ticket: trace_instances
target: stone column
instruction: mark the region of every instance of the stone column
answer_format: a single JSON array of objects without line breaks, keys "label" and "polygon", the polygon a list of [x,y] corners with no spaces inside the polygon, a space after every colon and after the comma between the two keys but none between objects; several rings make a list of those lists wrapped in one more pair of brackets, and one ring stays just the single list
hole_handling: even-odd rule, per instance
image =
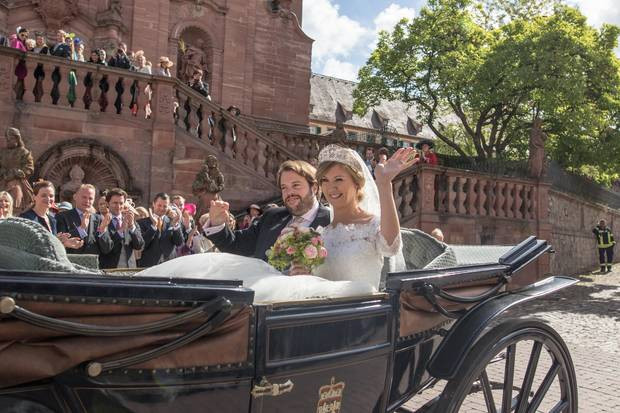
[{"label": "stone column", "polygon": [[425,232],[429,233],[435,228],[439,226],[439,213],[435,209],[435,200],[436,194],[435,183],[436,177],[441,171],[440,167],[425,165],[420,165],[418,171],[418,190],[417,215],[418,217],[417,228]]},{"label": "stone column", "polygon": [[173,113],[175,100],[174,93],[174,81],[171,79],[158,79],[153,85],[154,91],[152,101],[152,106],[153,126],[151,152],[151,172],[148,199],[151,199],[157,192],[169,192],[173,189],[174,175],[173,162],[176,142],[173,118]]},{"label": "stone column", "polygon": [[[550,221],[549,210],[549,191],[551,187],[550,183],[539,181],[536,186],[536,209],[535,213],[537,224],[537,237],[540,239],[544,239],[553,244],[552,233],[552,225]],[[541,279],[550,273],[550,258],[548,254],[537,260],[537,278]]]}]

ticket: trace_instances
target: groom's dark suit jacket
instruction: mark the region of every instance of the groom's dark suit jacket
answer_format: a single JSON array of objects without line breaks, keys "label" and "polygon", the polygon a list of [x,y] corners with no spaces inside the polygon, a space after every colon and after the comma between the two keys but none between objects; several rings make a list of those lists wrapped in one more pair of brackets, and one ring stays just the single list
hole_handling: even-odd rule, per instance
[{"label": "groom's dark suit jacket", "polygon": [[[223,230],[208,236],[208,237],[220,251],[240,255],[253,257],[266,260],[266,251],[273,246],[280,233],[291,220],[292,216],[286,208],[282,207],[278,208],[272,208],[265,212],[259,220],[255,220],[251,226],[243,230],[231,231],[226,225]],[[330,210],[320,205],[317,214],[310,226],[315,229],[319,226],[326,227],[330,222]]]}]

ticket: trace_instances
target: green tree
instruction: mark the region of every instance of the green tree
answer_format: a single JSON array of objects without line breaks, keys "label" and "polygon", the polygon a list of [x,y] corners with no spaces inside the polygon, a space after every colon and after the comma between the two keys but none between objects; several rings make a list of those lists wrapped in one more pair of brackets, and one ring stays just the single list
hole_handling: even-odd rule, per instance
[{"label": "green tree", "polygon": [[[556,4],[552,12],[546,15],[539,14],[547,9],[526,8],[541,1],[522,0],[488,0],[481,2],[470,0],[429,0],[428,4],[414,21],[401,21],[391,33],[382,32],[375,50],[359,73],[360,83],[354,92],[356,113],[362,114],[382,100],[400,100],[412,104],[418,111],[420,118],[446,146],[462,156],[474,155],[479,158],[510,157],[525,158],[529,133],[533,120],[538,117],[542,119],[552,156],[567,166],[597,165],[597,157],[592,154],[605,142],[617,145],[610,137],[610,126],[616,127],[620,105],[620,65],[614,53],[620,28],[606,24],[599,30],[588,25],[584,16],[577,9]],[[512,5],[503,17],[490,24],[475,10],[486,10],[490,16],[500,16],[497,11],[489,11],[491,6],[501,9],[503,3]]]}]

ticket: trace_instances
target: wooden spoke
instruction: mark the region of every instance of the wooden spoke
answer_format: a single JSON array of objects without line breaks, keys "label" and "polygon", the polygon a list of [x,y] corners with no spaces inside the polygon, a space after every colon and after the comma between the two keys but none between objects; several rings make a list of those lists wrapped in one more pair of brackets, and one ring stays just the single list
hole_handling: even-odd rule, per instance
[{"label": "wooden spoke", "polygon": [[567,401],[561,401],[553,407],[554,408],[550,410],[549,413],[561,413],[565,411],[569,406],[569,402]]},{"label": "wooden spoke", "polygon": [[516,344],[512,344],[506,348],[506,358],[504,376],[504,386],[502,398],[502,404],[501,411],[504,413],[508,413],[512,411],[513,398],[512,396],[514,375],[514,371],[516,355]]},{"label": "wooden spoke", "polygon": [[543,381],[540,386],[536,392],[528,409],[528,413],[536,413],[537,410],[552,384],[560,370],[560,364],[556,362],[554,363],[547,373]]},{"label": "wooden spoke", "polygon": [[517,413],[525,413],[528,405],[529,395],[536,372],[537,367],[540,356],[542,349],[542,343],[537,341],[533,345],[532,350],[521,389],[519,397],[519,402],[517,408]]},{"label": "wooden spoke", "polygon": [[488,412],[491,413],[497,413],[497,411],[494,400],[491,387],[486,369],[482,371],[482,372],[479,378],[482,388]]}]

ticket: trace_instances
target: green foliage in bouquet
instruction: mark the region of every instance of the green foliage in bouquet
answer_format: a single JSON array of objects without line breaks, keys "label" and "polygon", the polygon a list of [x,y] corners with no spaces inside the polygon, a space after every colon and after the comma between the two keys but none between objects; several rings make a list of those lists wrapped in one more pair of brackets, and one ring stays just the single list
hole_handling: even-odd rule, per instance
[{"label": "green foliage in bouquet", "polygon": [[305,267],[311,270],[315,267],[323,263],[327,253],[323,241],[319,232],[310,228],[298,227],[285,228],[273,246],[266,253],[269,264],[281,271],[287,269],[294,263]]}]

